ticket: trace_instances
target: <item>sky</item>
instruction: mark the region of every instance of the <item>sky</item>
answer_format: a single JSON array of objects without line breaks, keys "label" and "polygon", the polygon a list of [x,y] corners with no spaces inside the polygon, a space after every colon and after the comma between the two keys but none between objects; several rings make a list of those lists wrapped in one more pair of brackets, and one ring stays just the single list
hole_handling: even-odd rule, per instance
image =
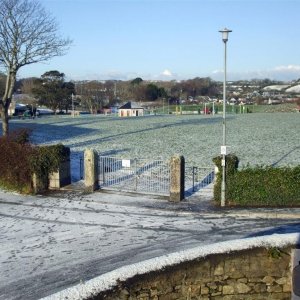
[{"label": "sky", "polygon": [[146,80],[181,80],[199,77],[210,77],[215,80],[222,80],[224,68],[224,44],[219,31],[225,27],[231,30],[227,44],[227,80],[262,78],[287,81],[300,78],[300,40],[299,36],[300,20],[299,16],[300,0],[40,0],[45,9],[57,20],[60,35],[74,40],[66,56],[54,58],[47,62],[23,67],[18,74],[20,78],[35,76],[39,78],[45,71],[56,70],[64,73],[69,80],[128,80],[140,77]]}]

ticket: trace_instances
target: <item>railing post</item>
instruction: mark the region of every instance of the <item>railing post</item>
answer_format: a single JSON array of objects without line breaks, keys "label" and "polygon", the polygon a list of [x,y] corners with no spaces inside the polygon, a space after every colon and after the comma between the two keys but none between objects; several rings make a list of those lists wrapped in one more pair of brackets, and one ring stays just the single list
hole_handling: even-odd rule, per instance
[{"label": "railing post", "polygon": [[85,190],[89,192],[92,192],[99,188],[98,181],[98,155],[95,151],[91,149],[87,149],[84,153],[84,174]]},{"label": "railing post", "polygon": [[179,202],[184,199],[184,194],[185,188],[184,184],[185,180],[184,175],[185,177],[185,161],[183,156],[173,156],[170,161],[170,196],[169,201],[174,202]]}]

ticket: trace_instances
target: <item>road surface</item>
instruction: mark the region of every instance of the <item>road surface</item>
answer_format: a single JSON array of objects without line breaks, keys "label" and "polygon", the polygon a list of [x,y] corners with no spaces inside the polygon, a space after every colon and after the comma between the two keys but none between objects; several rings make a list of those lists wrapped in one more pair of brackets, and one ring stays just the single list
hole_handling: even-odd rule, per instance
[{"label": "road surface", "polygon": [[300,222],[296,215],[289,219],[275,219],[264,217],[248,217],[230,214],[226,211],[219,210],[213,211],[204,206],[196,198],[178,205],[169,203],[165,200],[142,196],[131,196],[118,194],[98,193],[87,195],[81,193],[69,192],[45,196],[22,196],[0,191],[0,300],[19,299],[39,299],[122,266],[191,247],[223,241],[276,232],[300,232]]}]

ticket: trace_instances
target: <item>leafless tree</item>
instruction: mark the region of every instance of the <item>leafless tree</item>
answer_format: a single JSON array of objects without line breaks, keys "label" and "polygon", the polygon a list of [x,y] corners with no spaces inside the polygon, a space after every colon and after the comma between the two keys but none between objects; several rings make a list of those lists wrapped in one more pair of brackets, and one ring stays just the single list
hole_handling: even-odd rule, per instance
[{"label": "leafless tree", "polygon": [[5,69],[6,80],[5,91],[0,102],[0,111],[2,119],[2,127],[3,135],[7,135],[9,131],[8,120],[8,109],[11,102],[18,70],[23,66],[48,60],[54,57],[64,55],[71,44],[71,40],[62,38],[58,35],[58,26],[54,18],[43,8],[38,0],[0,0],[0,65]]}]

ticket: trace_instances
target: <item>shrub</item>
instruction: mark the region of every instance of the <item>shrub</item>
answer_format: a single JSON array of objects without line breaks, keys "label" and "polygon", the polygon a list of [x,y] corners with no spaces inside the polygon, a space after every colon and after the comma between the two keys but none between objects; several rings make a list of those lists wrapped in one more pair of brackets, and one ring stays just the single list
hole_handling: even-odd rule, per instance
[{"label": "shrub", "polygon": [[36,174],[38,178],[39,178],[44,182],[47,187],[48,184],[48,176],[50,173],[58,171],[60,164],[69,157],[70,153],[70,149],[60,144],[56,145],[35,147],[34,152],[30,159],[32,172]]},{"label": "shrub", "polygon": [[[225,174],[226,182],[225,180],[226,188],[226,192],[228,189],[232,176],[236,173],[238,168],[239,160],[237,156],[233,154],[230,154],[225,156],[226,165]],[[216,202],[220,202],[221,198],[221,192],[222,172],[222,167],[221,163],[222,159],[222,155],[221,155],[214,158],[213,159],[214,164],[216,165],[219,171],[218,175],[217,175],[215,184],[214,185],[214,199]],[[227,191],[226,194],[227,196]]]},{"label": "shrub", "polygon": [[279,168],[269,167],[260,167],[250,168],[248,167],[234,174],[230,181],[230,184],[227,191],[227,196],[228,204],[248,206],[300,206],[300,166],[292,168],[286,167]]},{"label": "shrub", "polygon": [[[294,167],[284,167],[278,168],[266,166],[248,167],[244,168],[241,170],[237,170],[238,164],[238,158],[233,155],[229,156],[226,156],[226,203],[230,205],[243,206],[300,206],[300,166]],[[220,171],[218,175],[214,188],[214,199],[216,202],[220,202],[222,175],[221,158],[220,156],[213,159],[214,162]]]},{"label": "shrub", "polygon": [[33,149],[30,144],[24,143],[20,143],[21,140],[24,141],[23,139],[19,139],[18,133],[14,135],[7,137],[0,137],[0,151],[2,159],[0,159],[0,185],[8,189],[12,189],[24,193],[29,193],[32,191],[31,182],[31,173],[30,158],[33,153]]},{"label": "shrub", "polygon": [[44,182],[46,187],[48,184],[48,174],[58,170],[61,162],[65,160],[70,155],[70,149],[62,145],[62,144],[50,146],[34,147],[29,144],[29,135],[30,131],[23,129],[11,133],[8,137],[0,137],[0,151],[2,158],[0,161],[0,186],[11,190],[15,190],[22,193],[33,193],[32,178],[33,172]]},{"label": "shrub", "polygon": [[31,131],[32,130],[26,129],[20,129],[13,131],[9,134],[8,139],[12,141],[22,145],[27,144],[29,143],[29,139]]}]

